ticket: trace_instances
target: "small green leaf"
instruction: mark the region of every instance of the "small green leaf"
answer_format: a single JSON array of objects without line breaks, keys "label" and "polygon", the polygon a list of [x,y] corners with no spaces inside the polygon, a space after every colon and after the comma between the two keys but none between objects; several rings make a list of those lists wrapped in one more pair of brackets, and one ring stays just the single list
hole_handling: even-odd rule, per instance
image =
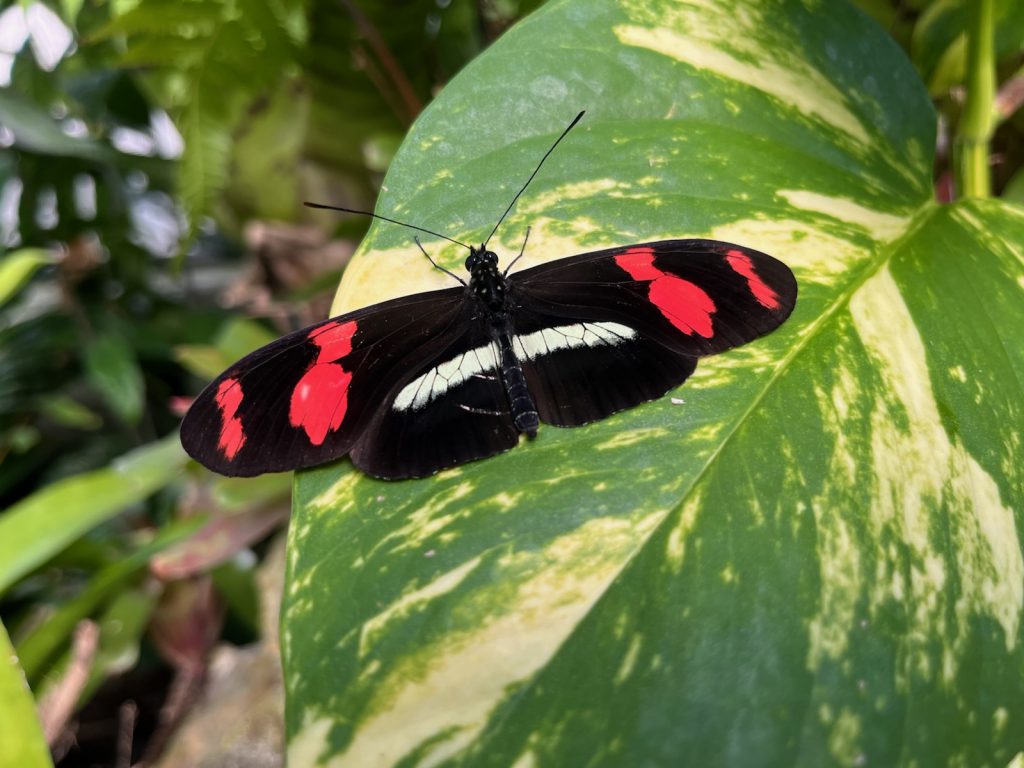
[{"label": "small green leaf", "polygon": [[61,393],[55,393],[42,399],[39,405],[39,409],[43,414],[54,422],[63,426],[83,430],[94,430],[102,426],[102,419],[99,415],[68,395]]},{"label": "small green leaf", "polygon": [[139,502],[177,478],[181,473],[187,458],[175,433],[161,440],[126,454],[108,467],[58,481],[23,499],[0,515],[0,594],[25,575],[43,564],[77,538],[130,505]]},{"label": "small green leaf", "polygon": [[256,570],[252,566],[244,567],[233,561],[224,564],[213,570],[211,574],[217,592],[233,615],[255,634],[259,635],[261,631],[260,595],[256,581]]},{"label": "small green leaf", "polygon": [[215,345],[184,344],[175,348],[176,359],[197,377],[210,380],[214,378],[229,366],[250,352],[271,342],[275,337],[261,324],[246,318],[232,318],[220,329]]},{"label": "small green leaf", "polygon": [[28,452],[30,449],[39,444],[42,436],[39,430],[31,424],[20,424],[13,426],[3,433],[3,441],[7,446],[10,451],[19,454]]},{"label": "small green leaf", "polygon": [[393,132],[379,132],[370,136],[363,146],[363,156],[366,167],[371,170],[382,173],[386,171],[399,148],[402,138],[400,134]]},{"label": "small green leaf", "polygon": [[139,588],[119,591],[98,619],[99,641],[97,652],[90,669],[89,680],[79,700],[84,703],[108,678],[125,672],[134,667],[139,658],[140,644],[159,595],[159,590]]},{"label": "small green leaf", "polygon": [[0,623],[0,700],[4,710],[0,718],[0,765],[22,768],[52,768],[53,764],[36,712],[32,696],[5,628]]},{"label": "small green leaf", "polygon": [[252,320],[244,318],[232,318],[224,327],[218,335],[216,342],[217,349],[223,354],[225,359],[232,363],[249,353],[273,341],[277,337],[267,330],[265,326]]},{"label": "small green leaf", "polygon": [[84,359],[87,377],[112,410],[128,424],[135,424],[141,416],[143,407],[144,389],[143,377],[132,346],[119,334],[111,332],[96,336],[85,346]]},{"label": "small green leaf", "polygon": [[7,254],[0,258],[0,306],[2,306],[15,296],[38,269],[53,262],[53,255],[47,250],[26,248],[17,250]]},{"label": "small green leaf", "polygon": [[61,15],[64,21],[71,27],[75,27],[78,17],[85,0],[59,0],[59,4],[61,11]]},{"label": "small green leaf", "polygon": [[230,512],[287,498],[292,486],[292,477],[285,473],[272,473],[253,478],[237,478],[217,477],[211,486],[211,496],[219,509]]},{"label": "small green leaf", "polygon": [[1003,191],[1002,196],[1004,200],[1020,205],[1024,205],[1024,167],[1015,173],[1007,183]]},{"label": "small green leaf", "polygon": [[174,355],[176,360],[191,373],[198,378],[208,381],[213,379],[229,366],[235,360],[230,360],[216,347],[212,345],[194,344],[180,344],[174,347]]}]

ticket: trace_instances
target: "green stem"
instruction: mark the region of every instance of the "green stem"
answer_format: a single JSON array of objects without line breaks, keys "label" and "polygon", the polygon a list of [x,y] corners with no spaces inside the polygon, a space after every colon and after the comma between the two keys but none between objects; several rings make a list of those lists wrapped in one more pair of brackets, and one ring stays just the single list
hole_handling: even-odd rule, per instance
[{"label": "green stem", "polygon": [[993,12],[993,0],[974,0],[969,6],[968,50],[967,55],[967,99],[964,112],[960,122],[956,145],[958,187],[963,197],[989,197],[991,193],[989,161],[989,143],[994,127],[993,103],[995,94],[995,70]]}]

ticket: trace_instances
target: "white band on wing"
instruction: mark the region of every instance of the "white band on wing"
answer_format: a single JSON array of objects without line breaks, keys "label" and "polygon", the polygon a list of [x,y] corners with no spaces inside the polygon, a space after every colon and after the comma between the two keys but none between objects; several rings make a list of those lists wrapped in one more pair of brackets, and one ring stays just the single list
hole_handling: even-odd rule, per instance
[{"label": "white band on wing", "polygon": [[[494,345],[486,345],[465,352],[432,368],[402,388],[392,404],[393,409],[398,411],[419,410],[438,397],[476,375],[485,375],[498,371],[499,361]],[[636,337],[637,332],[626,326],[613,322],[581,323],[543,329],[529,334],[512,336],[513,351],[520,360],[531,360],[558,350],[582,347],[612,346]]]},{"label": "white band on wing", "polygon": [[513,349],[521,359],[534,359],[558,350],[582,347],[612,346],[634,338],[637,334],[632,328],[613,322],[581,323],[544,329],[526,335],[513,337]]}]

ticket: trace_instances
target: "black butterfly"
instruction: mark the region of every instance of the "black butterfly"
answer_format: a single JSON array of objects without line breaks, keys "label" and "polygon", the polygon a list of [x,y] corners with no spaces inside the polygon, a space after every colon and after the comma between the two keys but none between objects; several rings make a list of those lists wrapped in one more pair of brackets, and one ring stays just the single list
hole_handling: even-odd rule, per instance
[{"label": "black butterfly", "polygon": [[[486,246],[468,247],[468,283],[453,275],[463,286],[402,297],[351,312],[287,335],[238,361],[208,386],[195,401],[182,423],[181,440],[187,452],[205,466],[221,474],[247,476],[314,466],[348,455],[367,474],[388,479],[418,477],[513,448],[523,434],[534,437],[541,422],[558,426],[579,426],[660,396],[688,379],[699,358],[742,345],[774,330],[792,313],[798,288],[790,268],[773,257],[745,247],[719,241],[690,239],[635,244],[564,258],[511,274],[498,271],[498,256]],[[582,111],[550,148],[499,221],[504,218],[555,147],[583,115]]]}]

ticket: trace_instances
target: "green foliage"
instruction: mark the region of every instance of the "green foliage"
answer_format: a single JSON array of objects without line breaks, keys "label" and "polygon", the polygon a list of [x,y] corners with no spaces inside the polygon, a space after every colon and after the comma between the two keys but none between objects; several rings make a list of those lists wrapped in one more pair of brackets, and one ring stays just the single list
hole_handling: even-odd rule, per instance
[{"label": "green foliage", "polygon": [[41,249],[21,249],[3,256],[0,260],[0,307],[15,296],[36,271],[52,261],[48,253]]},{"label": "green foliage", "polygon": [[[0,530],[0,612],[39,697],[63,683],[76,623],[95,620],[100,640],[80,702],[182,659],[176,640],[198,638],[187,660],[200,665],[214,638],[246,643],[262,635],[253,566],[280,515],[288,477],[217,481],[187,466],[173,435],[183,406],[205,381],[295,319],[319,315],[302,305],[335,281],[341,263],[303,287],[275,280],[275,253],[247,239],[268,273],[248,311],[225,307],[226,288],[241,274],[242,235],[288,220],[306,240],[313,220],[343,240],[360,236],[366,223],[301,209],[302,199],[369,207],[400,144],[379,206],[462,237],[484,234],[546,145],[580,107],[591,110],[499,233],[506,254],[532,224],[530,260],[642,237],[708,234],[763,247],[797,266],[802,290],[797,316],[773,338],[702,367],[673,403],[669,399],[583,430],[551,430],[508,456],[419,483],[381,486],[337,467],[300,477],[286,640],[293,765],[388,744],[413,756],[478,764],[520,754],[547,763],[631,761],[640,749],[691,747],[704,763],[780,754],[811,765],[838,754],[885,763],[903,733],[904,753],[931,764],[1008,758],[1019,720],[1019,639],[1013,637],[1018,540],[1005,509],[1022,506],[1005,425],[1018,422],[1020,359],[1007,329],[1020,326],[1017,210],[986,202],[941,209],[929,204],[932,113],[907,65],[881,33],[839,4],[722,4],[557,3],[527,20],[431,103],[450,78],[538,0],[386,2],[382,0],[47,2],[74,33],[75,47],[50,71],[39,66],[28,43],[15,54],[9,87],[0,88],[0,180],[6,205],[0,227]],[[960,122],[965,2],[860,0],[912,57],[950,126]],[[342,287],[342,305],[440,285],[401,229],[375,228]],[[45,749],[12,654],[0,672],[0,763],[46,764]],[[1019,200],[1020,120],[1009,114],[994,139],[996,188]],[[1020,67],[1020,2],[995,2],[999,72],[1004,82]],[[223,630],[208,595],[211,582],[228,612]],[[461,266],[456,249],[434,247],[449,267]],[[898,327],[896,351],[877,328]],[[167,114],[184,140],[180,156]],[[246,316],[274,316],[277,328]]]},{"label": "green foliage", "polygon": [[[788,261],[801,283],[796,313],[781,330],[749,347],[701,362],[695,377],[672,396],[578,430],[543,428],[538,438],[504,455],[415,482],[384,483],[334,465],[300,474],[296,481],[282,631],[291,764],[578,765],[848,765],[1004,765],[1024,748],[1022,657],[1024,475],[1016,459],[1024,361],[1015,333],[1024,323],[1021,209],[992,200],[937,207],[931,193],[935,114],[904,54],[876,27],[846,6],[736,2],[697,5],[563,0],[548,4],[493,45],[445,89],[414,127],[391,167],[377,208],[471,242],[481,239],[544,150],[580,107],[588,116],[551,159],[493,242],[507,258],[532,226],[528,257],[533,263],[601,246],[674,236],[708,236],[755,246]],[[398,229],[374,225],[342,284],[336,306],[347,307],[443,284]],[[452,269],[465,257],[457,247],[436,242],[426,246]]]},{"label": "green foliage", "polygon": [[44,768],[53,765],[36,714],[33,700],[4,626],[0,623],[0,699],[4,706],[3,716],[0,720],[0,760],[3,764],[23,768]]},{"label": "green foliage", "polygon": [[0,92],[0,111],[3,115],[4,125],[12,134],[16,145],[20,150],[56,157],[96,161],[100,162],[113,160],[116,156],[108,145],[87,137],[73,137],[62,131],[58,123],[44,111],[21,96],[6,89]]},{"label": "green foliage", "polygon": [[86,377],[92,382],[99,393],[107,399],[107,404],[121,419],[130,424],[136,423],[142,414],[143,398],[143,377],[133,350],[129,343],[116,333],[107,333],[92,339],[85,348],[84,359]]},{"label": "green foliage", "polygon": [[[262,634],[251,553],[282,523],[281,498],[291,490],[288,477],[245,483],[212,481],[204,473],[188,472],[174,432],[187,396],[236,358],[274,337],[265,324],[214,305],[240,271],[237,243],[250,220],[297,219],[305,196],[367,206],[404,130],[435,90],[517,12],[515,2],[481,6],[467,0],[442,5],[424,0],[396,15],[389,3],[360,3],[363,17],[335,2],[210,2],[47,3],[73,30],[76,46],[52,71],[41,68],[28,42],[15,55],[9,86],[0,90],[0,180],[6,204],[0,247],[0,463],[0,610],[39,695],[64,683],[75,624],[88,618],[98,622],[99,642],[80,701],[85,706],[116,677],[125,684],[162,663],[177,665],[179,648],[160,639],[169,628],[214,640],[220,632],[216,599],[201,611],[185,602],[183,618],[169,617],[165,592],[198,596],[204,591],[177,588],[182,583],[213,583],[228,612],[223,638],[242,643]],[[300,304],[335,285],[340,264],[318,286],[291,286],[287,298],[258,310],[279,318],[313,315]],[[198,528],[174,521],[198,511],[209,517]],[[6,15],[4,40],[16,40],[17,16]],[[180,157],[167,115],[171,115],[185,147]],[[188,650],[200,665],[209,645]],[[380,37],[367,43],[367,21]],[[263,253],[272,273],[275,254]]]},{"label": "green foliage", "polygon": [[[966,35],[969,4],[966,0],[938,0],[928,5],[915,26],[910,50],[914,61],[932,94],[942,94],[950,88],[965,81],[967,71],[966,60],[967,48]],[[1024,4],[1018,0],[998,0],[994,3],[995,21],[995,50],[999,58],[1021,54],[1024,50]]]},{"label": "green foliage", "polygon": [[227,187],[233,133],[239,126],[247,110],[285,78],[295,73],[295,53],[305,34],[301,3],[295,0],[269,3],[253,0],[229,4],[207,0],[151,0],[117,16],[93,34],[95,41],[118,37],[126,42],[120,65],[153,70],[148,80],[160,103],[173,112],[186,146],[181,162],[179,192],[192,220],[209,210],[218,195]]},{"label": "green foliage", "polygon": [[[100,609],[119,598],[120,594],[135,582],[140,571],[145,568],[152,557],[197,528],[199,520],[191,520],[166,527],[150,540],[133,547],[115,562],[98,571],[85,589],[59,606],[46,621],[30,631],[17,643],[18,656],[30,682],[36,683],[59,649],[67,642],[78,622],[94,614]],[[107,642],[115,642],[114,638],[107,638]]]},{"label": "green foliage", "polygon": [[88,701],[104,682],[112,676],[127,672],[135,666],[138,661],[143,638],[156,605],[158,595],[155,590],[150,589],[126,587],[119,583],[111,601],[98,617],[99,642],[95,658],[90,666],[88,683],[84,686],[80,700]]},{"label": "green foliage", "polygon": [[71,542],[131,504],[139,503],[180,475],[185,457],[175,434],[163,440],[135,451],[121,458],[110,466],[54,483],[6,510],[0,518],[0,593],[5,591],[20,578],[43,564]]},{"label": "green foliage", "polygon": [[177,359],[194,374],[208,380],[215,378],[232,363],[258,348],[273,341],[273,336],[264,328],[251,320],[235,319],[225,324],[219,332],[214,344],[179,345],[175,351]]}]

